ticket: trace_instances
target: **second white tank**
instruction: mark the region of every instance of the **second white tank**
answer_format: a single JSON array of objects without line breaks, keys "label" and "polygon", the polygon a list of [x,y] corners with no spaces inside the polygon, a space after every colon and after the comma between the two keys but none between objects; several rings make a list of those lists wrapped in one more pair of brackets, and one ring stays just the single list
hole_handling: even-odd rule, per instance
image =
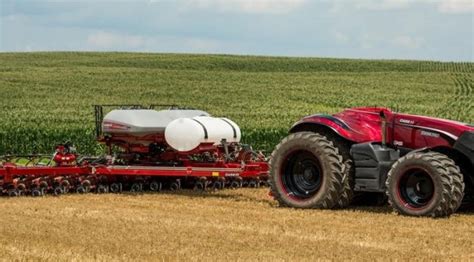
[{"label": "second white tank", "polygon": [[240,142],[241,136],[241,132],[239,126],[234,122],[226,118],[219,118],[204,116],[200,116],[192,118],[179,118],[171,122],[166,126],[165,133],[165,139],[169,146],[178,151],[185,152],[195,149],[202,143],[212,143],[215,145],[219,144],[224,139],[228,142]]}]

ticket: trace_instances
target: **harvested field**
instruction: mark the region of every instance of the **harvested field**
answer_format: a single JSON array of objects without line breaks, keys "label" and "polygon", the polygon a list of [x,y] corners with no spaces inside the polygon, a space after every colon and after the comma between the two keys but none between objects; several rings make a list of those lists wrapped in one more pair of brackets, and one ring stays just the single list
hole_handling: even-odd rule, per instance
[{"label": "harvested field", "polygon": [[92,194],[37,198],[0,198],[1,222],[0,258],[7,260],[19,259],[58,260],[189,260],[270,260],[357,259],[361,260],[376,259],[437,259],[474,260],[474,211],[461,212],[448,219],[415,218],[399,216],[392,213],[388,207],[354,207],[344,210],[299,210],[284,208],[276,208],[277,204],[267,195],[268,189],[241,189],[204,193],[185,191],[175,195],[166,193],[135,195]]}]

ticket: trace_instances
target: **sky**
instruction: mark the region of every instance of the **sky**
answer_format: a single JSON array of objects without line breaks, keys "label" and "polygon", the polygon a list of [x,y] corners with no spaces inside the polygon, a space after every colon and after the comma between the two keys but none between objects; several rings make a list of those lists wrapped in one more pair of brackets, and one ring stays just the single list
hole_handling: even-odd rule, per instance
[{"label": "sky", "polygon": [[448,61],[474,61],[474,0],[173,0],[53,0],[0,0],[0,52],[57,51],[116,51],[182,53],[205,53],[286,56],[353,58],[433,60]]}]

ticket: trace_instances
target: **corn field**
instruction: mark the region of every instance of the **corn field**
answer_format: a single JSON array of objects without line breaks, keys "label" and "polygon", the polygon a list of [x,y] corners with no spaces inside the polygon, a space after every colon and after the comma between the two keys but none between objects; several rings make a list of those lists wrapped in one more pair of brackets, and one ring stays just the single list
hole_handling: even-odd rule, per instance
[{"label": "corn field", "polygon": [[363,106],[386,106],[407,113],[427,115],[474,123],[474,63],[449,63],[422,61],[360,60],[210,55],[146,54],[142,53],[53,53],[0,53],[0,154],[15,153],[47,153],[52,151],[55,144],[68,140],[73,142],[82,154],[97,154],[103,149],[95,143],[93,104],[174,104],[202,109],[216,116],[226,116],[236,121],[242,128],[244,141],[259,149],[270,151],[286,133],[290,126],[302,116],[315,113],[334,113],[346,107]]}]

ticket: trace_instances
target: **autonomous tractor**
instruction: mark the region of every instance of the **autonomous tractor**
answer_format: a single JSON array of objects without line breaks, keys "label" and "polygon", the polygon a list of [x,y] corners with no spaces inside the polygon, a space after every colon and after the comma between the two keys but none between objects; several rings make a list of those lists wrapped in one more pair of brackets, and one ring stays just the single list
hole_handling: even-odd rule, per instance
[{"label": "autonomous tractor", "polygon": [[271,195],[283,206],[298,208],[317,208],[326,209],[346,207],[353,201],[354,197],[368,192],[383,194],[395,212],[405,215],[418,216],[444,217],[456,212],[461,205],[472,205],[474,201],[474,125],[437,118],[399,113],[386,108],[374,107],[360,107],[348,109],[334,115],[318,114],[305,117],[292,126],[288,135],[276,147],[271,155],[270,170]]}]

